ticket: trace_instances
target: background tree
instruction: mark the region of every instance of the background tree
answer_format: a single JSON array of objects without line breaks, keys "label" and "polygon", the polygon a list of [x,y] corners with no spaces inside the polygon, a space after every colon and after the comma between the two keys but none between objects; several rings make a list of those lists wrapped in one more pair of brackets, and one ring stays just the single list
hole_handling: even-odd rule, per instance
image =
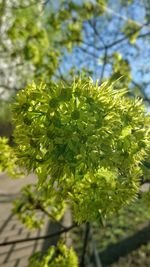
[{"label": "background tree", "polygon": [[1,91],[6,94],[10,88],[10,93],[24,86],[35,77],[39,79],[41,77],[48,80],[52,77],[55,79],[61,78],[66,80],[71,79],[72,72],[76,73],[85,69],[93,78],[101,80],[112,75],[125,75],[124,79],[130,86],[133,91],[145,94],[145,98],[147,98],[149,81],[148,80],[149,62],[147,62],[149,51],[149,46],[148,46],[150,30],[149,25],[149,2],[145,0],[141,1],[124,1],[120,0],[116,1],[64,1],[46,1],[38,1],[38,3],[32,0],[28,1],[13,1],[1,0],[1,45],[0,43],[2,60],[1,67]]}]

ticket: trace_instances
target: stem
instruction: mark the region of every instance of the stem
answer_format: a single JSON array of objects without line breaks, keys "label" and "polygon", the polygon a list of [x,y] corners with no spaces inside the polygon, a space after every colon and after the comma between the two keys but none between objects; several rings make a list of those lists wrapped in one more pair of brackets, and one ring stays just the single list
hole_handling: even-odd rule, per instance
[{"label": "stem", "polygon": [[36,205],[35,203],[35,208],[42,211],[44,213],[55,222],[61,227],[61,228],[66,229],[66,227],[60,223],[60,222],[55,219],[51,213],[44,208],[40,202],[39,201]]},{"label": "stem", "polygon": [[83,245],[83,249],[81,258],[80,267],[85,267],[85,258],[87,247],[89,234],[90,232],[90,225],[88,221],[86,224],[85,236]]},{"label": "stem", "polygon": [[104,76],[105,69],[107,62],[107,48],[105,48],[104,56],[104,60],[103,63],[100,77],[99,83],[100,85]]}]

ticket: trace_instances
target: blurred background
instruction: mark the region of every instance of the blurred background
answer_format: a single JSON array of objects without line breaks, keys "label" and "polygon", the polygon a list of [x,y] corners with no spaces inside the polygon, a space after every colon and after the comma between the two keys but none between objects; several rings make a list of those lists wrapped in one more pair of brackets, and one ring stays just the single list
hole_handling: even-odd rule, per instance
[{"label": "blurred background", "polygon": [[[75,75],[90,76],[94,81],[98,80],[99,84],[108,79],[116,80],[119,79],[115,86],[118,90],[126,87],[130,97],[137,96],[143,100],[148,113],[150,109],[150,0],[144,0],[45,0],[0,0],[0,135],[9,137],[11,142],[13,126],[12,126],[10,105],[13,101],[17,92],[33,81],[38,82],[44,81],[48,84],[52,78],[55,81],[62,80],[66,85],[72,81]],[[150,160],[149,156],[143,165],[143,174],[141,188],[137,201],[130,206],[122,210],[101,229],[95,224],[93,232],[95,239],[94,248],[96,245],[96,250],[102,266],[123,267],[146,267],[150,266],[150,195],[149,190],[150,170]],[[79,234],[83,233],[81,228],[79,232],[74,234],[73,238],[77,252],[80,254],[80,247]],[[94,266],[100,266],[97,260]]]}]

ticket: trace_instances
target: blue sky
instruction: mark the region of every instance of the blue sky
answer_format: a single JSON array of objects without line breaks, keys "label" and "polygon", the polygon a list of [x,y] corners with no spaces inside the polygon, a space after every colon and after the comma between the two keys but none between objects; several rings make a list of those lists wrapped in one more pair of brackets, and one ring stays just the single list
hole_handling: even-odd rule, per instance
[{"label": "blue sky", "polygon": [[[117,35],[118,27],[123,27],[124,24],[130,19],[142,26],[145,22],[145,9],[142,4],[142,1],[134,1],[132,5],[127,8],[121,8],[119,1],[109,1],[108,9],[105,14],[97,19],[97,27],[99,34],[103,39],[106,45],[111,44],[114,40],[114,35]],[[150,79],[150,59],[150,39],[148,40],[145,38],[139,38],[134,46],[130,44],[127,40],[119,44],[114,46],[108,50],[108,56],[112,55],[115,51],[121,53],[122,57],[130,62],[132,71],[133,80],[137,83],[148,83]],[[65,73],[70,67],[75,65],[77,69],[81,69],[83,67],[88,68],[93,70],[93,78],[95,79],[99,78],[99,74],[102,67],[101,62],[104,56],[104,51],[97,49],[102,46],[102,44],[98,37],[94,37],[92,30],[88,23],[85,22],[84,29],[85,27],[91,37],[88,38],[88,42],[91,43],[91,46],[87,48],[87,46],[83,44],[82,46],[85,50],[95,54],[95,57],[91,56],[84,52],[77,46],[74,47],[71,54],[65,51],[64,59],[62,63],[61,68],[62,73]],[[106,65],[104,76],[107,77],[110,75],[111,69],[111,64]],[[150,33],[150,24],[149,26],[143,27],[140,34]],[[145,86],[146,94],[150,95],[150,85]],[[116,38],[116,40],[123,37],[123,33],[119,32],[118,36]],[[83,40],[87,40],[85,35],[85,31],[83,31]]]}]

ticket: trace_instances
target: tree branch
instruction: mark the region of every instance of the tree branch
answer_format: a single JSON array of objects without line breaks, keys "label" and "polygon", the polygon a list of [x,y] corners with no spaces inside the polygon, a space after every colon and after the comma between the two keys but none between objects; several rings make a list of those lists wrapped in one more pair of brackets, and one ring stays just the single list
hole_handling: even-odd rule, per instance
[{"label": "tree branch", "polygon": [[100,84],[104,76],[105,69],[107,62],[107,48],[105,48],[104,59],[101,72],[99,84]]},{"label": "tree branch", "polygon": [[73,224],[73,225],[69,227],[62,230],[56,232],[49,235],[45,235],[36,237],[27,238],[23,239],[13,240],[6,242],[4,242],[0,243],[0,246],[15,245],[13,244],[28,242],[37,240],[48,239],[52,238],[56,236],[58,236],[71,230],[76,227],[77,227],[77,224]]},{"label": "tree branch", "polygon": [[85,235],[83,246],[83,249],[81,259],[80,267],[85,267],[85,258],[87,247],[88,241],[90,230],[90,224],[87,222],[86,226]]}]

